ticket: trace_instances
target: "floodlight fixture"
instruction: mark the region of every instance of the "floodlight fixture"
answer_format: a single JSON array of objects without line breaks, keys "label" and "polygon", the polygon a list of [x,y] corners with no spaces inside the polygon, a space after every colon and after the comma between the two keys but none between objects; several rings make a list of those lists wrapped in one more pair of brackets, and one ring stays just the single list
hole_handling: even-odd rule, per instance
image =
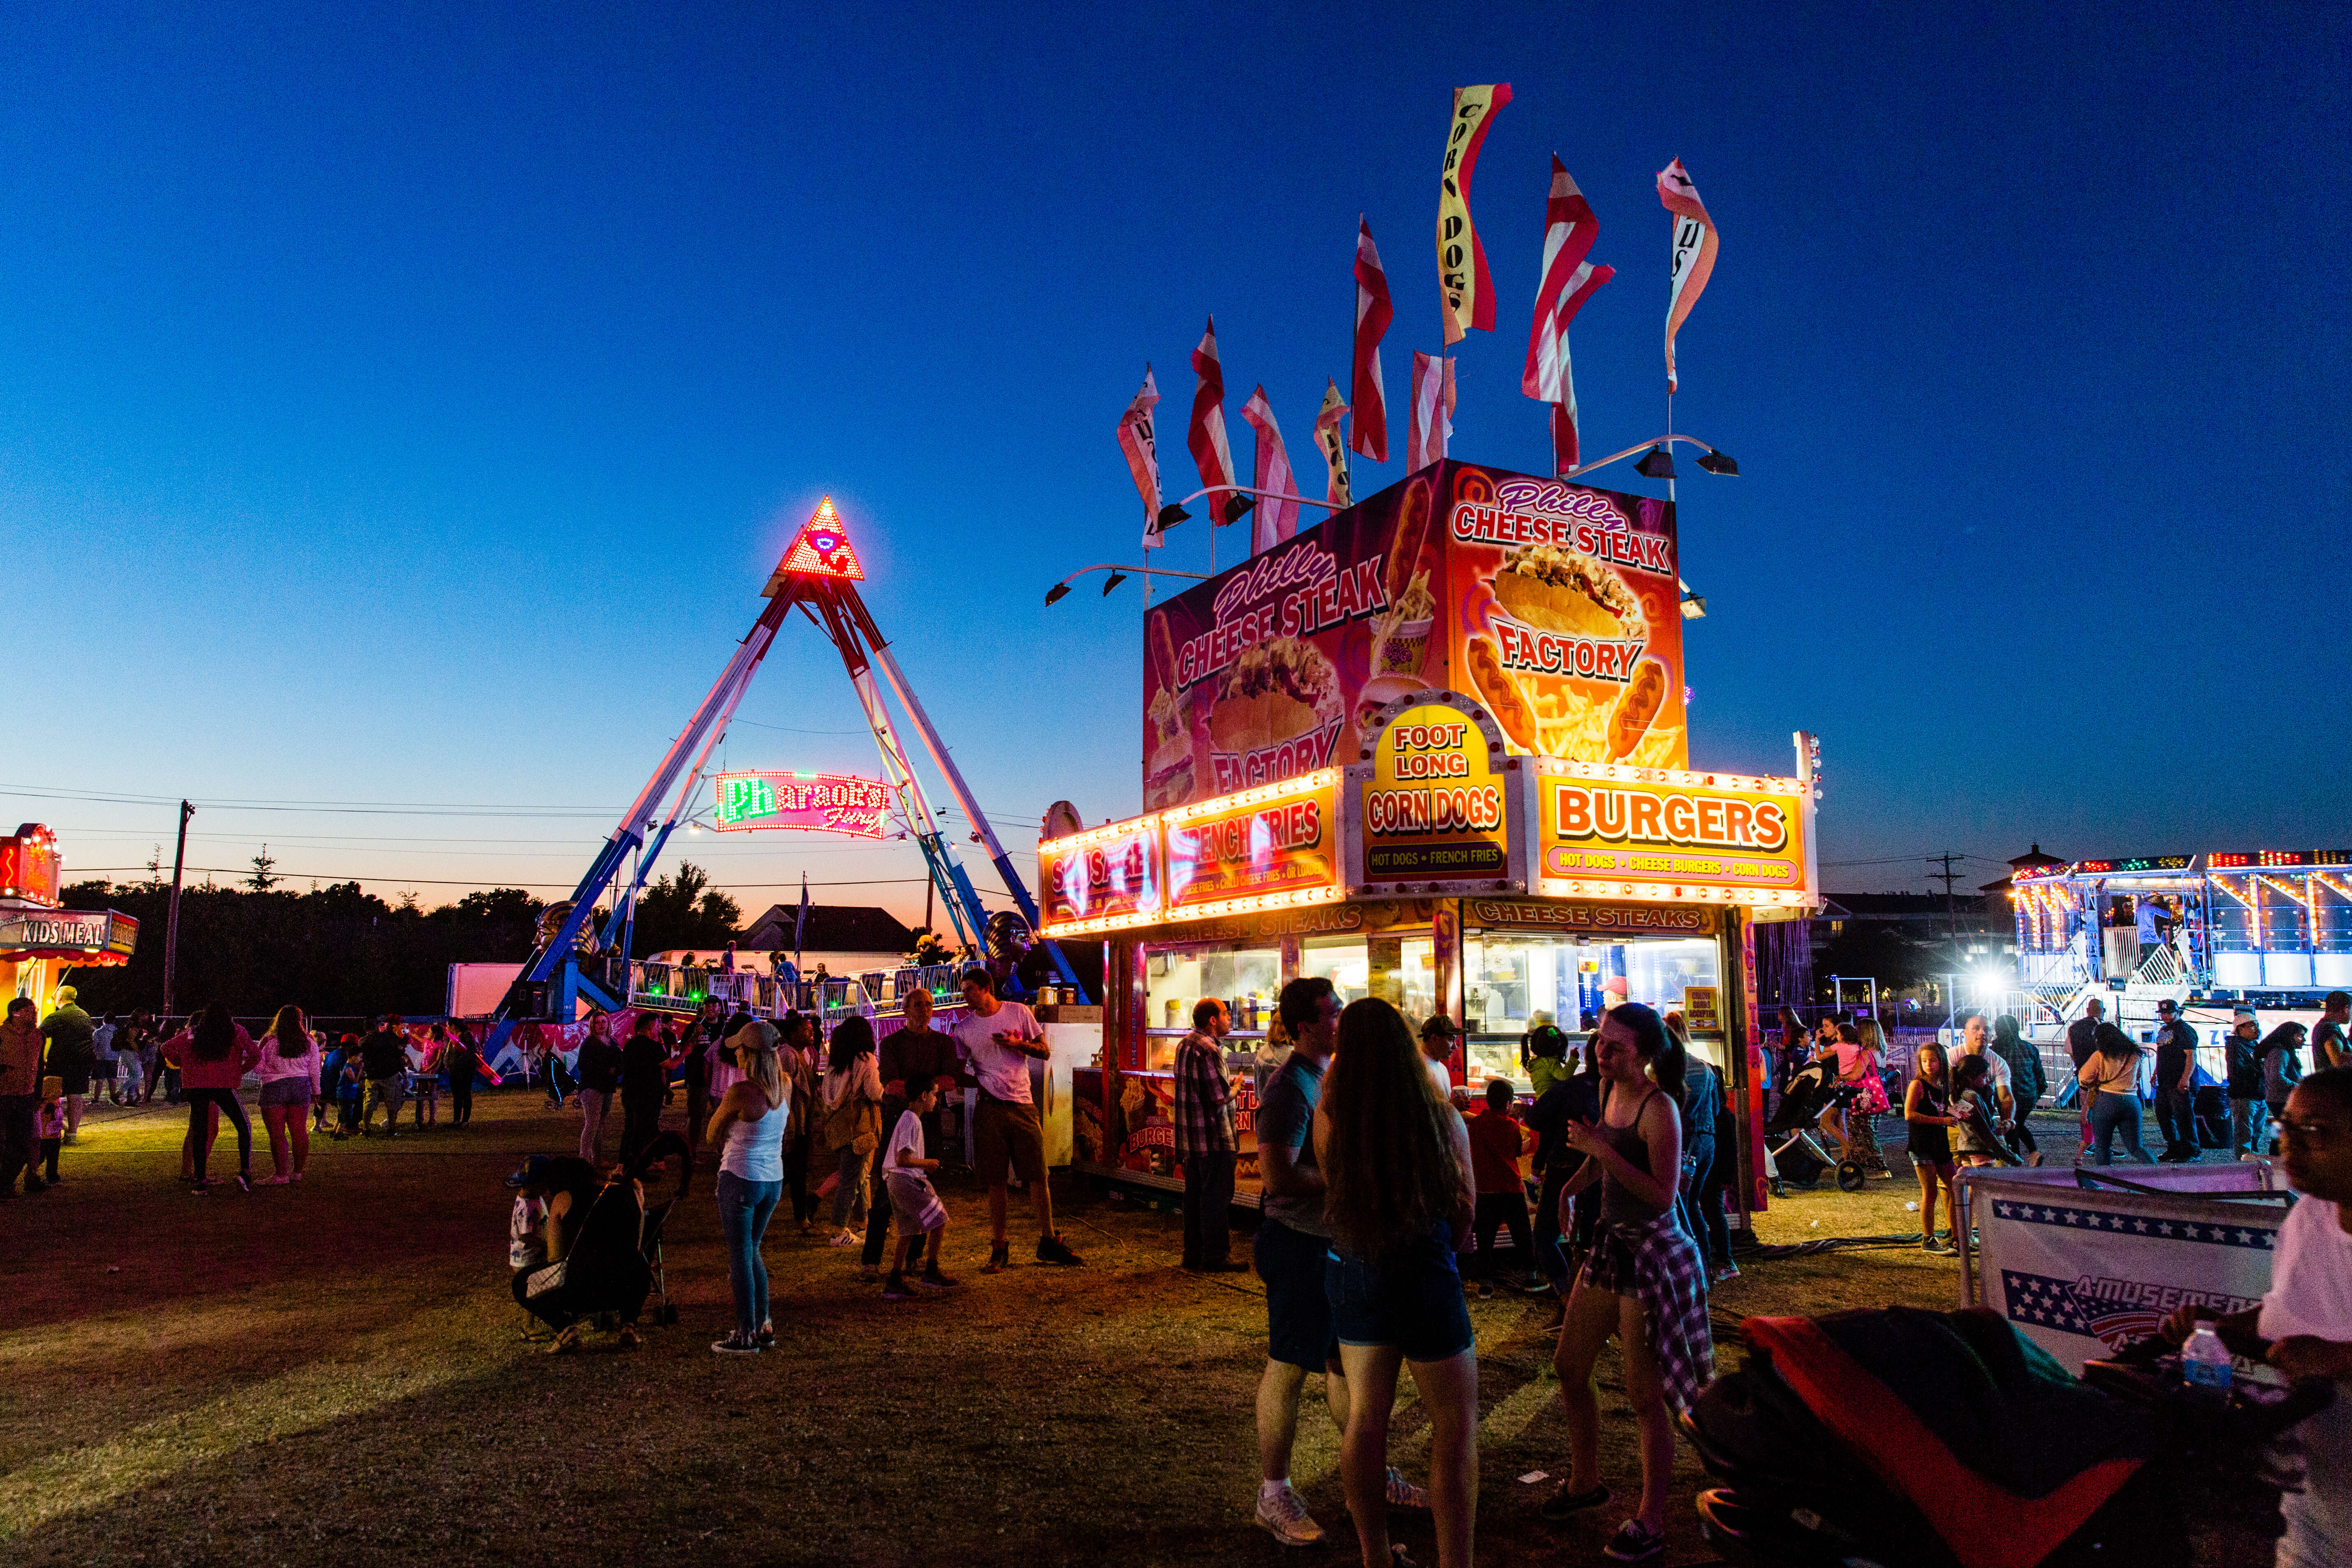
[{"label": "floodlight fixture", "polygon": [[1672,480],[1676,477],[1674,464],[1666,447],[1663,444],[1655,446],[1635,464],[1635,471],[1648,479]]}]

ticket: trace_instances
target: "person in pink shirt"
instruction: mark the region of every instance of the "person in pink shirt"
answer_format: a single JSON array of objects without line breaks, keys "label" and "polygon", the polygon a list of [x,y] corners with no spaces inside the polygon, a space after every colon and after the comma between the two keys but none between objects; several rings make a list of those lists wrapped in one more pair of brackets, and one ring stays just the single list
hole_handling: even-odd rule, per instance
[{"label": "person in pink shirt", "polygon": [[190,1112],[189,1134],[194,1167],[194,1190],[201,1195],[210,1189],[207,1168],[212,1130],[206,1123],[207,1108],[215,1107],[235,1126],[238,1137],[240,1166],[236,1180],[241,1190],[249,1191],[253,1139],[251,1123],[236,1095],[236,1087],[259,1060],[260,1048],[243,1027],[234,1023],[224,1005],[216,1000],[167,1045],[167,1050],[181,1065],[184,1095]]},{"label": "person in pink shirt", "polygon": [[270,1145],[274,1174],[262,1180],[261,1185],[285,1185],[301,1180],[309,1153],[309,1110],[318,1092],[321,1063],[320,1050],[300,1008],[290,1005],[279,1008],[264,1037],[255,1070],[261,1086],[260,1106]]}]

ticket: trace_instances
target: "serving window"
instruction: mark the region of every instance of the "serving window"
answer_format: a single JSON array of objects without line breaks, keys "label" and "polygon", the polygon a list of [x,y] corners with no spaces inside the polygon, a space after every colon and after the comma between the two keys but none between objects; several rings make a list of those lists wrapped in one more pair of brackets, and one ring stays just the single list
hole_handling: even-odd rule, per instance
[{"label": "serving window", "polygon": [[[1474,1088],[1491,1077],[1507,1077],[1525,1087],[1518,1052],[1525,1034],[1540,1024],[1552,1023],[1575,1038],[1588,1032],[1615,994],[1612,981],[1622,980],[1625,1000],[1643,1003],[1661,1012],[1688,1011],[1686,993],[1694,987],[1720,989],[1719,946],[1715,937],[1619,940],[1491,930],[1468,932],[1465,940],[1464,992],[1468,1081]],[[1709,1036],[1720,1037],[1719,1013],[1716,1027],[1696,1029],[1703,1051]]]},{"label": "serving window", "polygon": [[1259,945],[1210,944],[1148,949],[1145,961],[1146,1010],[1146,1070],[1163,1070],[1171,1066],[1177,1044],[1192,1027],[1192,1009],[1202,998],[1223,999],[1234,1024],[1232,1039],[1260,1038],[1271,1020],[1280,984],[1281,955],[1278,942]]}]

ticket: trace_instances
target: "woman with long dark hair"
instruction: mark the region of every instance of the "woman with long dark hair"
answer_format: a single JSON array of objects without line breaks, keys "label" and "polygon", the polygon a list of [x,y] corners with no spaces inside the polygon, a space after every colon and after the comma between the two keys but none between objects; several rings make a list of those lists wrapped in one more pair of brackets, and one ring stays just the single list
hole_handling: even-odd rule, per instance
[{"label": "woman with long dark hair", "polygon": [[1399,1372],[1409,1363],[1432,1429],[1429,1497],[1442,1568],[1469,1568],[1477,1486],[1477,1372],[1475,1343],[1455,1258],[1455,1243],[1466,1235],[1474,1210],[1468,1138],[1462,1119],[1439,1097],[1404,1017],[1385,1000],[1369,997],[1348,1005],[1338,1021],[1338,1047],[1314,1115],[1313,1135],[1332,1239],[1325,1279],[1350,1399],[1340,1454],[1341,1474],[1365,1568],[1409,1563],[1388,1538],[1388,1430]]},{"label": "woman with long dark hair", "polygon": [[2143,1163],[2156,1163],[2142,1144],[2142,1115],[2138,1087],[2141,1049],[2120,1027],[2102,1021],[2094,1029],[2095,1051],[2078,1072],[2078,1085],[2086,1103],[2084,1113],[2092,1164],[2104,1167],[2111,1163],[2115,1135],[2121,1131],[2126,1152]]},{"label": "woman with long dark hair", "polygon": [[828,1068],[822,1081],[825,1144],[836,1158],[832,1215],[836,1232],[830,1244],[837,1247],[861,1244],[864,1232],[851,1227],[852,1221],[864,1222],[866,1201],[883,1201],[882,1194],[865,1194],[865,1173],[881,1137],[880,1109],[883,1093],[871,1025],[864,1016],[851,1016],[835,1027],[832,1036]]},{"label": "woman with long dark hair", "polygon": [[189,1110],[189,1151],[193,1163],[194,1190],[201,1195],[210,1189],[207,1166],[214,1128],[206,1122],[208,1108],[215,1108],[236,1127],[239,1148],[239,1170],[236,1180],[240,1189],[250,1191],[252,1126],[236,1096],[236,1087],[259,1060],[261,1050],[246,1030],[232,1020],[225,1005],[215,999],[167,1045],[167,1050],[179,1061],[184,1096]]},{"label": "woman with long dark hair", "polygon": [[1604,1555],[1623,1562],[1651,1562],[1664,1555],[1665,1502],[1675,1451],[1671,1409],[1687,1409],[1712,1377],[1712,1344],[1706,1315],[1706,1271],[1697,1248],[1674,1214],[1680,1176],[1686,1057],[1654,1009],[1626,1002],[1605,1015],[1594,1041],[1604,1087],[1601,1118],[1568,1128],[1569,1144],[1590,1158],[1570,1192],[1598,1182],[1601,1189],[1600,1229],[1570,1300],[1554,1358],[1571,1444],[1570,1474],[1540,1509],[1545,1518],[1559,1520],[1608,1503],[1613,1495],[1598,1476],[1598,1396],[1591,1378],[1599,1352],[1612,1334],[1622,1341],[1624,1390],[1641,1434],[1641,1502],[1603,1547]]},{"label": "woman with long dark hair", "polygon": [[442,1067],[452,1095],[452,1129],[467,1127],[470,1123],[476,1076],[487,1074],[487,1067],[467,1025],[462,1020],[450,1021],[450,1038],[441,1057]]},{"label": "woman with long dark hair", "polygon": [[301,1180],[309,1150],[309,1110],[318,1091],[321,1057],[301,1008],[288,1004],[274,1015],[254,1069],[261,1089],[259,1103],[270,1144],[274,1173],[259,1184],[284,1185]]}]

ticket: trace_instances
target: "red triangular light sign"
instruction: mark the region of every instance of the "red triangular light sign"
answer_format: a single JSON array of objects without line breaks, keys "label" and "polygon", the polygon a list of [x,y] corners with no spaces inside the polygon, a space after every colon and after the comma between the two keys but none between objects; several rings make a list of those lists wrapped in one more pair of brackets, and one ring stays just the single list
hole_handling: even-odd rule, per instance
[{"label": "red triangular light sign", "polygon": [[865,574],[828,495],[801,531],[780,563],[779,574],[793,574],[862,581]]}]

